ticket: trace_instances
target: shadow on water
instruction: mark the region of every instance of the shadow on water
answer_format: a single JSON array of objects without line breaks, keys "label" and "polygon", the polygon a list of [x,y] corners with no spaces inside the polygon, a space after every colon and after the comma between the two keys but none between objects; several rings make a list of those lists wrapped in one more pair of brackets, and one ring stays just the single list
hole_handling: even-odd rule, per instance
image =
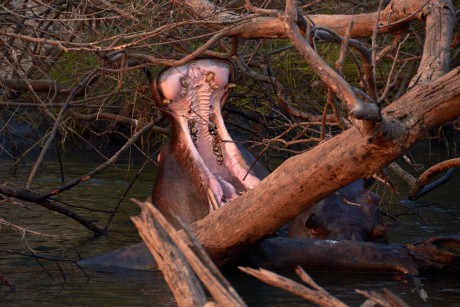
[{"label": "shadow on water", "polygon": [[[123,270],[108,272],[86,270],[87,277],[72,263],[56,263],[45,260],[36,261],[32,258],[6,253],[6,250],[30,253],[31,249],[44,256],[78,259],[110,251],[140,241],[137,233],[129,218],[138,214],[139,210],[129,199],[133,197],[142,200],[149,194],[153,183],[155,170],[153,163],[144,170],[123,202],[111,225],[107,236],[95,237],[78,223],[33,204],[22,205],[12,202],[0,202],[0,217],[11,223],[47,235],[43,236],[27,234],[23,240],[21,234],[6,227],[1,227],[0,254],[0,273],[16,284],[16,290],[12,291],[4,284],[0,284],[0,306],[51,305],[106,306],[134,306],[138,305],[175,306],[174,298],[159,272],[147,272]],[[338,272],[310,272],[315,281],[343,301],[353,306],[361,304],[365,299],[354,290],[379,290],[385,287],[399,295],[411,305],[424,306],[460,306],[460,278],[456,276],[430,276],[421,278],[421,282],[429,297],[427,302],[423,302],[414,290],[416,285],[410,277],[393,274],[375,274]],[[411,243],[433,236],[443,235],[450,236],[460,234],[460,171],[448,183],[409,206],[418,208],[417,214],[410,212],[399,216],[397,222],[387,219],[390,242],[400,244]],[[136,163],[131,164],[122,159],[116,166],[64,193],[61,198],[74,205],[83,205],[93,210],[113,210],[141,166]],[[290,294],[262,283],[240,272],[226,272],[228,279],[249,306],[291,306],[308,305],[305,301]],[[67,180],[83,175],[102,162],[92,155],[80,152],[66,154],[64,158],[64,172]],[[45,161],[36,182],[37,189],[47,191],[60,185],[61,177],[57,160],[52,157]],[[11,160],[0,160],[0,182],[7,180],[23,184],[32,164],[21,165],[14,179],[6,170],[10,168]],[[390,195],[387,191],[384,197],[387,204],[384,209],[390,214],[399,214],[405,210],[399,203],[405,195]],[[419,161],[429,165],[446,158],[441,149],[428,156],[426,149],[419,149]],[[102,228],[108,219],[108,214],[85,210],[77,211],[93,221]],[[290,272],[281,272],[289,277],[299,279]]]}]

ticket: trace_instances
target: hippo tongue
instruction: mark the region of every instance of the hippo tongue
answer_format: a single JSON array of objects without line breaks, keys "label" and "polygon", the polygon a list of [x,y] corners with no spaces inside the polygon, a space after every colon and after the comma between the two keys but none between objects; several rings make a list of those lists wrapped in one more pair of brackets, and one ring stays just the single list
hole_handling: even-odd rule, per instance
[{"label": "hippo tongue", "polygon": [[231,138],[225,126],[220,110],[234,85],[228,82],[233,68],[228,62],[208,59],[201,59],[177,68],[170,68],[161,74],[157,82],[159,90],[163,98],[164,111],[171,120],[173,131],[172,137],[183,141],[189,156],[190,172],[199,173],[197,184],[208,193],[209,203],[211,211],[225,202],[235,198],[240,194],[256,186],[261,181],[249,172],[249,167],[238,148]]}]

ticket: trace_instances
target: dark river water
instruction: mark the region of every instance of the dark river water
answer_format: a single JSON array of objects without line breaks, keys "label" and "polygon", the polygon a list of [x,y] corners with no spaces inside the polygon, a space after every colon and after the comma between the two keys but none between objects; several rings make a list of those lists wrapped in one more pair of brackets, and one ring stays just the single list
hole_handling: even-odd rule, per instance
[{"label": "dark river water", "polygon": [[[149,193],[153,183],[155,171],[153,164],[149,164],[138,178],[120,206],[119,210],[109,227],[109,235],[95,238],[93,234],[74,221],[34,204],[23,204],[12,202],[0,202],[0,218],[23,228],[43,234],[22,233],[0,224],[0,273],[16,285],[14,292],[0,281],[0,306],[135,306],[140,305],[175,306],[174,299],[160,272],[146,272],[129,270],[110,272],[87,270],[83,272],[70,262],[55,262],[45,259],[39,260],[11,253],[18,252],[30,254],[32,250],[38,255],[57,258],[78,259],[110,251],[140,241],[137,233],[129,218],[138,214],[139,210],[129,199],[133,197],[143,201]],[[460,276],[450,275],[424,276],[416,283],[411,277],[393,274],[326,272],[310,272],[313,279],[331,293],[351,306],[359,306],[365,299],[354,290],[374,290],[389,289],[413,306],[460,306]],[[433,236],[452,236],[460,234],[460,171],[449,182],[411,205],[418,207],[418,214],[400,215],[397,220],[387,219],[390,242],[399,244],[412,243]],[[143,158],[127,157],[94,178],[77,186],[57,197],[75,206],[83,206],[89,209],[77,211],[103,228],[109,218],[108,214],[93,210],[113,210],[125,192],[142,165]],[[309,305],[304,300],[262,283],[240,272],[228,272],[226,277],[249,306],[298,306]],[[78,152],[65,154],[63,159],[65,182],[85,174],[104,161],[93,153]],[[56,157],[48,157],[44,162],[33,187],[41,191],[47,191],[61,185],[61,172]],[[24,184],[32,166],[32,160],[20,165],[14,174],[11,169],[11,160],[0,157],[0,184],[6,180]],[[416,158],[427,166],[450,157],[445,147],[437,149],[418,148]],[[376,191],[383,195],[386,204],[383,208],[389,215],[396,216],[405,210],[400,201],[405,198],[404,194],[394,195],[380,188]],[[419,281],[429,297],[426,301],[422,300],[415,290]],[[281,274],[296,278],[291,272]]]}]

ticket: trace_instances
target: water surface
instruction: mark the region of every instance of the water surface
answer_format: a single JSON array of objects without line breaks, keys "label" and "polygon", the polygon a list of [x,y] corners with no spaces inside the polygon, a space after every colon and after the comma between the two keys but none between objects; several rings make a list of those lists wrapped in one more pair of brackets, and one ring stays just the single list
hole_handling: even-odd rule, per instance
[{"label": "water surface", "polygon": [[[108,236],[97,237],[74,221],[34,204],[22,205],[18,203],[0,202],[0,218],[26,229],[42,233],[47,236],[29,234],[23,235],[4,226],[0,230],[0,273],[16,284],[16,291],[11,291],[6,285],[0,285],[0,306],[107,306],[134,306],[138,305],[175,306],[174,299],[160,272],[146,272],[127,270],[108,272],[85,270],[85,274],[72,263],[57,263],[6,253],[10,251],[36,254],[50,257],[76,259],[110,251],[140,241],[137,233],[129,218],[138,214],[139,210],[129,199],[133,197],[142,200],[149,194],[154,180],[155,166],[151,163],[146,167],[122,202],[119,211],[110,225]],[[348,304],[356,306],[364,301],[363,297],[355,293],[355,289],[368,290],[379,290],[385,287],[399,295],[411,305],[424,306],[460,306],[460,276],[427,276],[420,280],[429,297],[424,303],[415,290],[416,284],[412,278],[397,274],[310,272],[315,281]],[[460,234],[460,171],[449,183],[408,206],[419,207],[418,213],[399,216],[397,221],[387,219],[390,241],[399,244],[412,243],[429,237],[442,235],[451,236]],[[113,210],[126,191],[129,185],[142,165],[143,157],[126,157],[96,177],[79,185],[57,197],[76,206],[84,206],[92,210]],[[226,272],[228,279],[249,306],[291,306],[308,305],[305,301],[290,294],[262,283],[240,272]],[[95,154],[77,152],[65,154],[63,158],[65,181],[85,174],[104,161]],[[35,190],[48,191],[61,184],[61,171],[56,157],[50,156],[45,160],[36,180]],[[0,159],[0,182],[7,180],[23,184],[32,165],[31,161],[21,164],[14,175],[10,170],[11,160]],[[387,204],[384,209],[391,217],[400,214],[405,209],[400,203],[405,195],[394,195],[378,187]],[[442,148],[429,155],[427,148],[421,148],[417,158],[428,165],[448,157]],[[100,227],[104,227],[109,217],[107,213],[84,210],[77,210],[80,214],[92,220]],[[291,272],[282,273],[296,279]]]}]

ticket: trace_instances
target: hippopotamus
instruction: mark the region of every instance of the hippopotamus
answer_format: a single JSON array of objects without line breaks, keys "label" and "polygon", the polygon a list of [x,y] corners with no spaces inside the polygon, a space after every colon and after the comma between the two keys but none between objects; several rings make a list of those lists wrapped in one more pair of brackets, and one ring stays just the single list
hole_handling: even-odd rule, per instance
[{"label": "hippopotamus", "polygon": [[290,222],[288,236],[291,238],[310,238],[326,240],[345,240],[368,241],[379,243],[387,243],[385,224],[384,226],[383,222],[382,215],[379,209],[380,197],[376,194],[365,189],[365,181],[360,179],[340,189],[331,195],[323,199],[303,212]]},{"label": "hippopotamus", "polygon": [[[152,81],[152,95],[156,105],[171,123],[171,138],[161,149],[158,159],[158,169],[150,200],[178,230],[181,223],[190,224],[206,216],[254,187],[268,175],[268,171],[246,150],[234,142],[227,130],[222,117],[221,110],[234,86],[235,68],[228,60],[204,58],[194,60],[183,66],[167,68],[159,73],[156,79]],[[376,195],[366,191],[359,180],[319,202],[314,209],[305,211],[300,217],[291,223],[290,236],[308,235],[312,237],[340,239],[371,240],[376,237],[374,224],[381,224],[375,207],[378,202]],[[141,269],[151,269],[153,260],[144,244],[137,244],[114,252],[80,261],[83,266],[102,265]],[[318,236],[327,229],[328,235]]]},{"label": "hippopotamus", "polygon": [[160,153],[157,174],[152,193],[152,203],[178,228],[180,228],[173,215],[177,216],[183,223],[189,224],[200,219],[245,192],[255,187],[266,174],[262,172],[258,175],[250,167],[247,154],[241,151],[228,133],[221,114],[221,110],[230,92],[236,85],[232,83],[236,70],[230,61],[204,58],[192,61],[185,65],[166,69],[160,73],[152,84],[153,97],[156,104],[171,123],[171,138],[162,148]]}]

